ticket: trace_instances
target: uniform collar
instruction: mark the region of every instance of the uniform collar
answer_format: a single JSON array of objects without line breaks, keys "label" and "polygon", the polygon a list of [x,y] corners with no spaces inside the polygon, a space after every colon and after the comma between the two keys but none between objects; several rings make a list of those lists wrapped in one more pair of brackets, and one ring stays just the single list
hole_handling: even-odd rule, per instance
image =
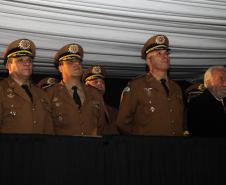
[{"label": "uniform collar", "polygon": [[[11,88],[16,88],[14,87],[20,86],[10,75],[7,79],[8,83]],[[29,84],[25,84],[28,85],[28,86],[31,90],[31,83],[29,80]]]},{"label": "uniform collar", "polygon": [[[28,97],[26,93],[16,81],[9,76],[7,79],[8,84],[10,89],[15,93],[26,100],[30,102],[30,98]],[[31,83],[29,83],[29,87],[31,91]]]},{"label": "uniform collar", "polygon": [[[153,80],[153,79],[157,81],[161,81],[159,80],[150,72],[148,74],[147,72],[146,78],[148,81]],[[167,78],[165,78],[166,82],[169,82],[169,79]]]},{"label": "uniform collar", "polygon": [[151,73],[147,73],[146,76],[146,80],[149,81],[156,80],[152,74]]},{"label": "uniform collar", "polygon": [[84,88],[84,86],[81,82],[80,86],[76,85],[73,85],[70,89],[68,85],[67,87],[67,85],[62,79],[59,84],[62,86],[63,86],[67,89],[69,90],[74,86],[76,86],[78,89],[79,90]]}]

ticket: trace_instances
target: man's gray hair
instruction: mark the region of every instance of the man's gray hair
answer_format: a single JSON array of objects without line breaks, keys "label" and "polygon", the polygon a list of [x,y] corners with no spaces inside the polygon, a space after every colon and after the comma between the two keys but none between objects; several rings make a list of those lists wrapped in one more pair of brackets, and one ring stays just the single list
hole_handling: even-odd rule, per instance
[{"label": "man's gray hair", "polygon": [[209,84],[208,82],[212,82],[213,74],[214,71],[224,71],[226,74],[226,70],[224,66],[213,66],[209,67],[206,71],[204,75],[204,85],[206,88],[210,85]]}]

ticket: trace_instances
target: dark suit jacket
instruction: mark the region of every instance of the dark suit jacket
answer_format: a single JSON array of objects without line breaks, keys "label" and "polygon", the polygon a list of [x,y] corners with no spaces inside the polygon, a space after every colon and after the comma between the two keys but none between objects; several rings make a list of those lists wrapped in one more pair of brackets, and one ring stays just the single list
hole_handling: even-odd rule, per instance
[{"label": "dark suit jacket", "polygon": [[219,101],[215,99],[213,95],[207,90],[205,90],[202,94],[192,99],[188,105],[188,128],[192,136],[225,136],[226,134],[226,111],[225,113],[226,98],[224,98],[224,105]]}]

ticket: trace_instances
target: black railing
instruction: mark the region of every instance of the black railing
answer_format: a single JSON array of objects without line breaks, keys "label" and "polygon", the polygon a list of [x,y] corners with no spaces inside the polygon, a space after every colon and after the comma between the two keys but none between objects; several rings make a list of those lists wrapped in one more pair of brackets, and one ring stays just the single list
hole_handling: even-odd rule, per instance
[{"label": "black railing", "polygon": [[127,185],[219,185],[226,185],[226,138],[200,138],[178,137],[152,137],[130,136],[112,136],[96,138],[86,137],[72,137],[54,136],[32,135],[0,135],[0,185],[12,185],[16,184],[29,185]]}]

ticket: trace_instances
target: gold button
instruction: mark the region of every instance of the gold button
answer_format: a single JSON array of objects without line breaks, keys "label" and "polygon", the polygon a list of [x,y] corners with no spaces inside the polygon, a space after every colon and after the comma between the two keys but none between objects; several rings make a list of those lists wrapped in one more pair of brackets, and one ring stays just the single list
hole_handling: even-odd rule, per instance
[{"label": "gold button", "polygon": [[83,131],[82,133],[81,131],[81,135],[84,135]]}]

